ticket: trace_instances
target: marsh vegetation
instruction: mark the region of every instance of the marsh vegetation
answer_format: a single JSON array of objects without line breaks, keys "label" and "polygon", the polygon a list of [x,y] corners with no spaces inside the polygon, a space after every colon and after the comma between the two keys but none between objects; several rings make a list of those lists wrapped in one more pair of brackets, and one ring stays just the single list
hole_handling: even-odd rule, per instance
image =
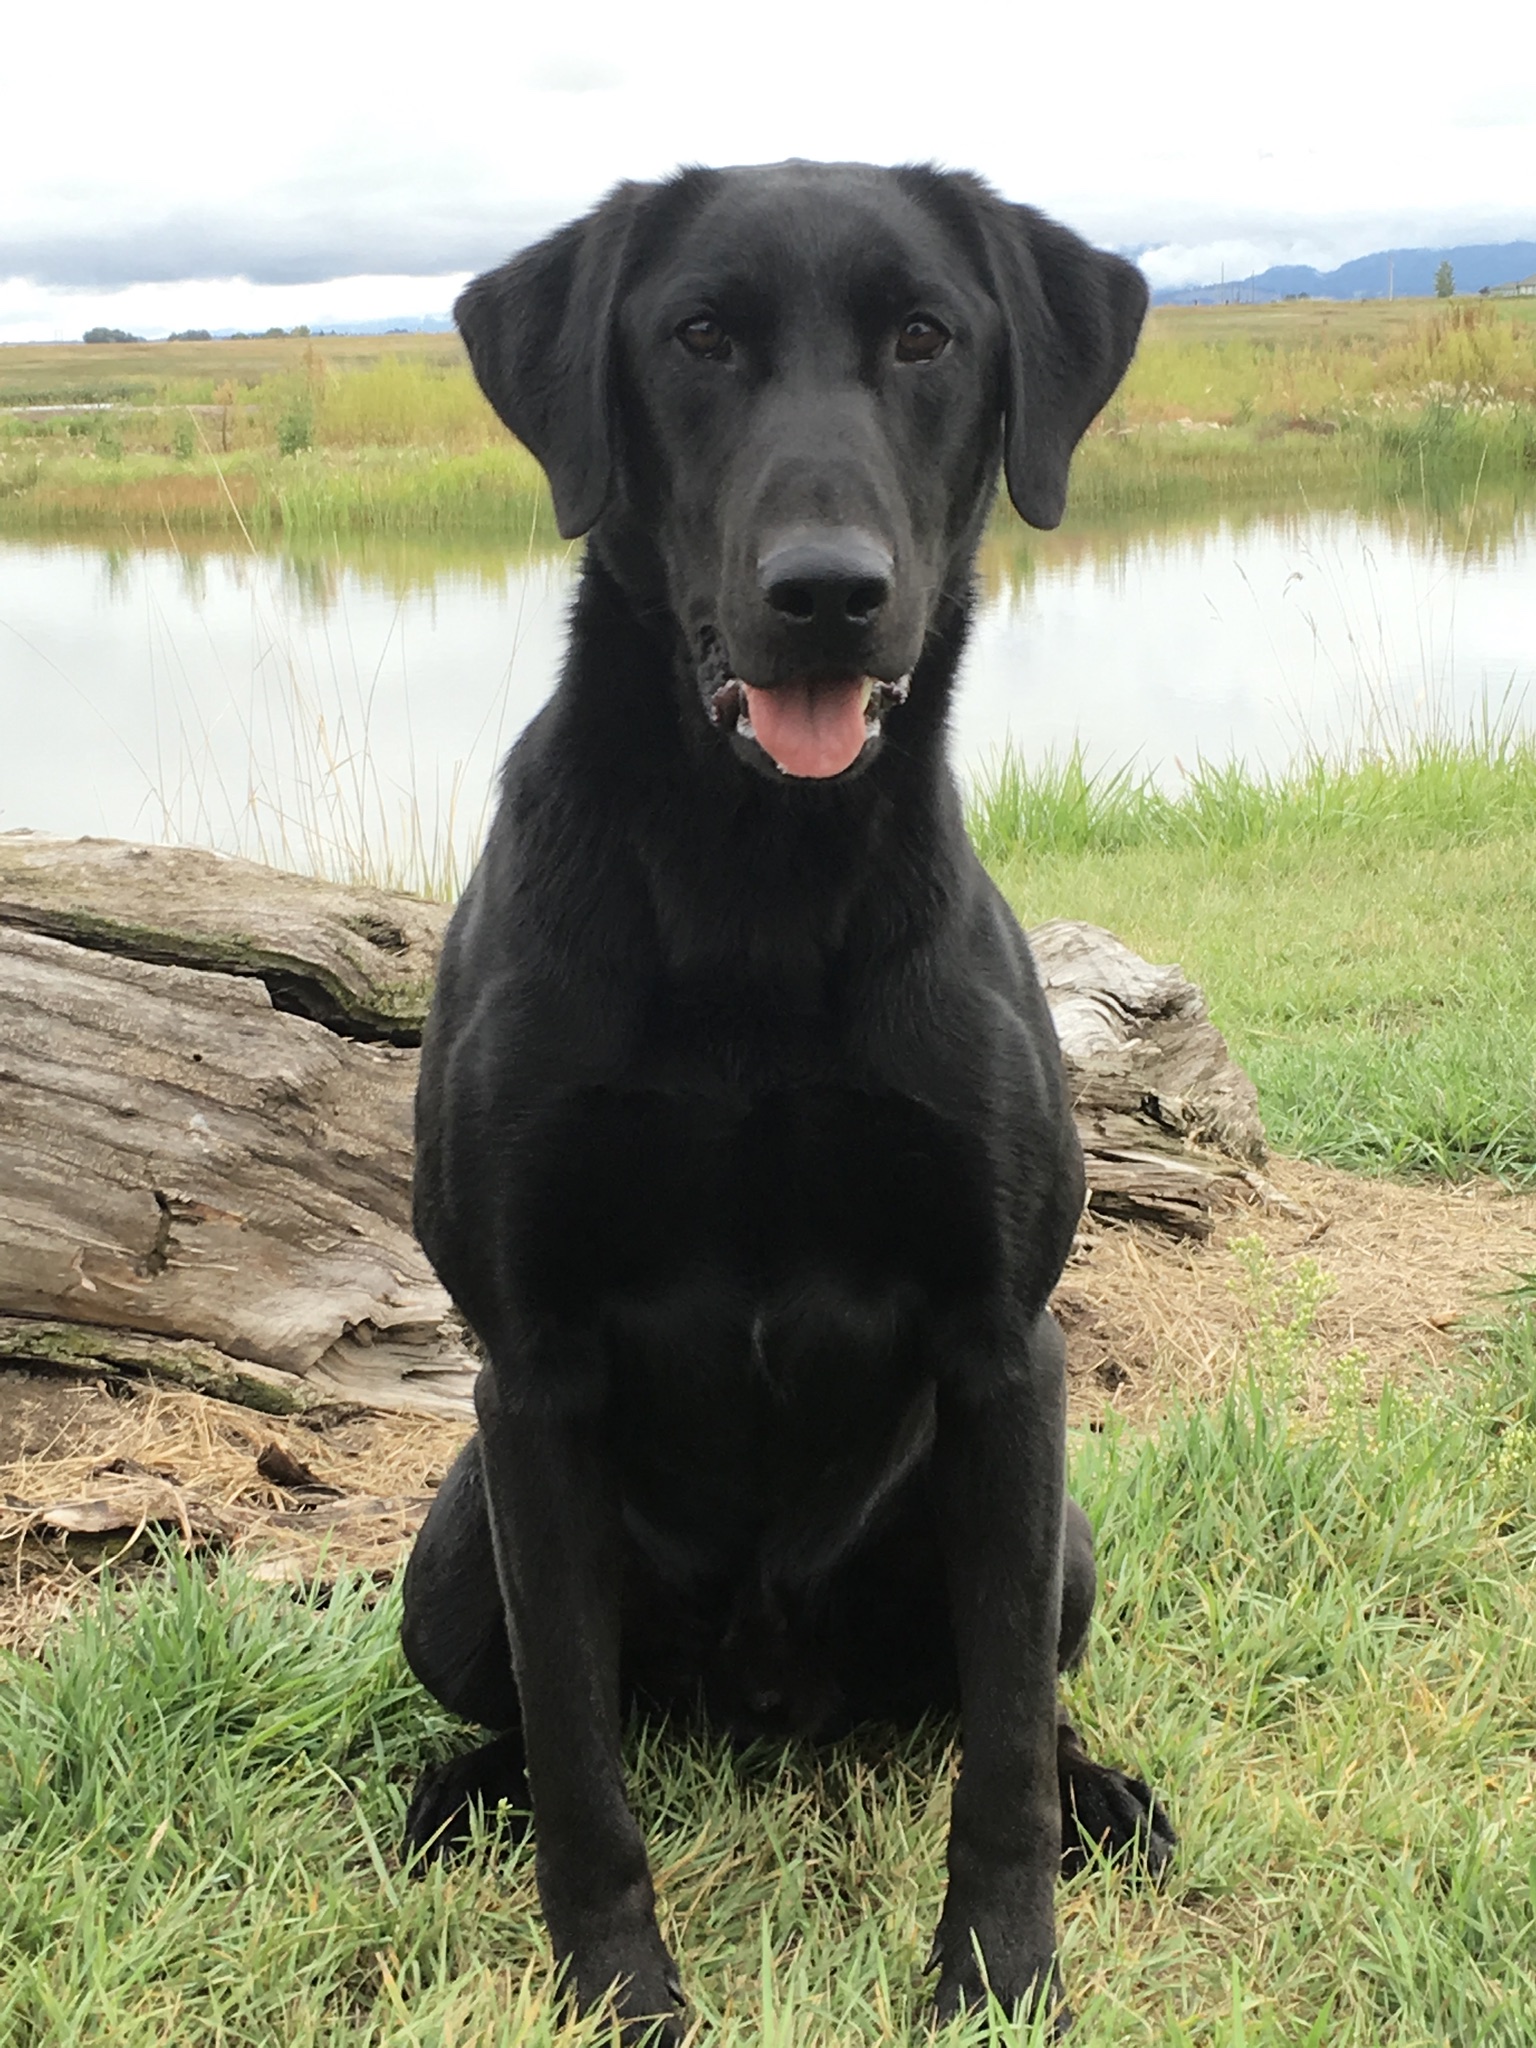
[{"label": "marsh vegetation", "polygon": [[[508,438],[477,390],[455,335],[413,335],[10,348],[0,353],[0,532],[196,530],[306,540],[342,533],[491,533],[554,540],[541,472]],[[1156,309],[1127,382],[1084,444],[1073,475],[1073,517],[1094,519],[1207,510],[1213,504],[1377,502],[1536,488],[1536,304],[1404,302]]]}]

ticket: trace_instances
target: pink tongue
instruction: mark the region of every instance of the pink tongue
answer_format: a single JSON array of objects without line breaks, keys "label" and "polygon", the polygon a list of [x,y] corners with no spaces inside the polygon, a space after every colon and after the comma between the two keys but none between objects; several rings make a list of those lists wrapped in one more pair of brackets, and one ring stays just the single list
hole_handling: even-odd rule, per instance
[{"label": "pink tongue", "polygon": [[769,690],[745,685],[749,716],[757,741],[784,772],[800,778],[826,778],[839,774],[854,762],[867,738],[862,697],[863,678],[857,677],[844,681],[817,684],[791,683]]}]

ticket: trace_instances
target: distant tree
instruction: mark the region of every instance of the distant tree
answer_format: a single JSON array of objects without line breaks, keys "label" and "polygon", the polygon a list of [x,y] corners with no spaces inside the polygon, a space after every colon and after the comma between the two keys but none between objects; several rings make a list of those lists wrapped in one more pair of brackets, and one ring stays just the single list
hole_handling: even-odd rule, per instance
[{"label": "distant tree", "polygon": [[1436,297],[1446,299],[1454,295],[1454,283],[1453,268],[1449,258],[1441,261],[1436,271],[1434,281]]},{"label": "distant tree", "polygon": [[203,342],[211,340],[211,333],[204,329],[190,329],[170,333],[166,339],[172,341]]},{"label": "distant tree", "polygon": [[113,343],[131,343],[140,341],[144,338],[119,329],[107,327],[96,327],[86,332],[83,337],[84,342],[90,344]]}]

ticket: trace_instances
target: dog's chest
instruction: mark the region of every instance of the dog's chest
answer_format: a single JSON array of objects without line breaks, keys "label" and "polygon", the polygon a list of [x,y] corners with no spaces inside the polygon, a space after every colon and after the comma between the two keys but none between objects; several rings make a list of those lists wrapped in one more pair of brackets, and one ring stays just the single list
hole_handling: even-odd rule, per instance
[{"label": "dog's chest", "polygon": [[930,1108],[895,1094],[822,1085],[765,1091],[749,1098],[658,1089],[572,1091],[545,1107],[519,1139],[517,1256],[524,1299],[543,1313],[641,1326],[703,1315],[742,1324],[764,1375],[774,1375],[769,1329],[794,1323],[794,1345],[816,1345],[818,1306],[827,1342],[846,1344],[849,1323],[868,1319],[889,1346],[891,1317],[920,1316],[985,1291],[993,1283],[998,1255],[994,1176],[984,1140]]}]

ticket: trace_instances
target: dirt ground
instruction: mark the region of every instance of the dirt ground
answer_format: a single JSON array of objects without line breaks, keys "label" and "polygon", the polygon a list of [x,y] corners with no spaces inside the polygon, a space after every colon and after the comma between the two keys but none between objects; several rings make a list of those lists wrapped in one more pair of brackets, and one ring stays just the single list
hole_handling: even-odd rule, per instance
[{"label": "dirt ground", "polygon": [[[281,1420],[177,1390],[0,1367],[0,1642],[36,1649],[57,1617],[93,1588],[107,1562],[129,1571],[149,1557],[166,1531],[197,1550],[244,1552],[262,1576],[298,1581],[350,1564],[387,1579],[400,1564],[435,1488],[467,1430],[457,1422],[344,1408]],[[1466,1326],[1495,1311],[1498,1293],[1536,1270],[1536,1196],[1513,1196],[1484,1185],[1452,1189],[1363,1180],[1322,1168],[1275,1160],[1265,1172],[1276,1198],[1264,1208],[1231,1210],[1204,1245],[1110,1225],[1084,1231],[1056,1298],[1068,1339],[1071,1419],[1089,1428],[1109,1410],[1147,1421],[1170,1401],[1217,1398],[1241,1363],[1258,1313],[1249,1265],[1232,1241],[1259,1240],[1282,1309],[1302,1261],[1315,1262],[1332,1284],[1316,1315],[1308,1369],[1321,1393],[1332,1360],[1358,1352],[1361,1397],[1371,1399],[1383,1381],[1416,1379],[1448,1367]]]},{"label": "dirt ground", "polygon": [[1218,1398],[1241,1363],[1257,1311],[1245,1261],[1233,1243],[1258,1239],[1283,1303],[1303,1261],[1319,1267],[1329,1288],[1316,1314],[1314,1366],[1325,1375],[1331,1360],[1362,1353],[1360,1386],[1371,1399],[1386,1379],[1401,1382],[1444,1369],[1463,1346],[1466,1327],[1497,1314],[1500,1296],[1536,1271],[1536,1194],[1511,1194],[1489,1183],[1416,1185],[1357,1177],[1329,1168],[1273,1158],[1263,1172],[1275,1199],[1261,1208],[1231,1208],[1207,1242],[1173,1241],[1139,1229],[1103,1228],[1082,1233],[1054,1303],[1068,1334],[1072,1420],[1083,1424],[1110,1407],[1132,1418],[1149,1419],[1173,1397],[1188,1402]]}]

